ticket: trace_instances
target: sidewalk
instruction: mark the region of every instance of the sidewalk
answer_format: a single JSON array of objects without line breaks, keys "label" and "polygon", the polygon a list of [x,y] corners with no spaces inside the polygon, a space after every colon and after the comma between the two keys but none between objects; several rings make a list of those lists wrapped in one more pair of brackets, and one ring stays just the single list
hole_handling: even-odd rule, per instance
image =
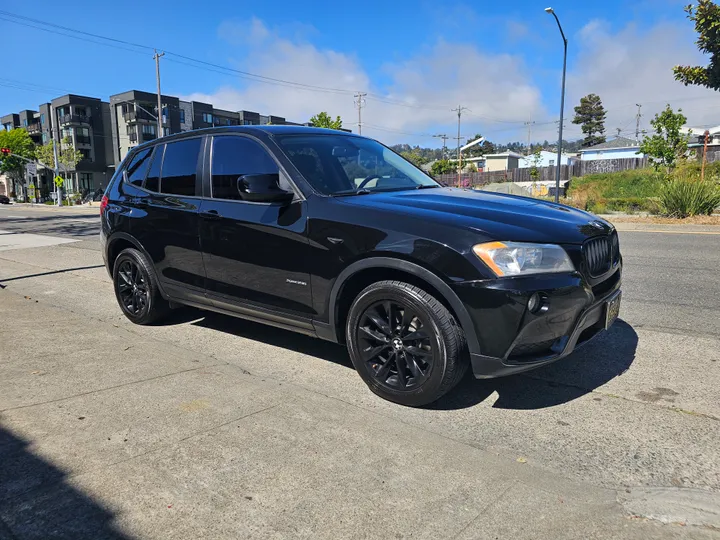
[{"label": "sidewalk", "polygon": [[[677,521],[690,510],[679,508],[650,520],[630,516],[639,507],[647,514],[658,511],[649,493],[622,493],[568,480],[510,456],[498,455],[296,385],[249,373],[236,365],[153,338],[135,330],[48,305],[45,301],[0,290],[0,343],[12,345],[0,349],[0,499],[0,539],[58,536],[81,538],[379,538],[475,539],[680,538],[720,539],[720,532],[700,527],[661,524],[660,520]],[[39,336],[37,322],[44,321]]]}]

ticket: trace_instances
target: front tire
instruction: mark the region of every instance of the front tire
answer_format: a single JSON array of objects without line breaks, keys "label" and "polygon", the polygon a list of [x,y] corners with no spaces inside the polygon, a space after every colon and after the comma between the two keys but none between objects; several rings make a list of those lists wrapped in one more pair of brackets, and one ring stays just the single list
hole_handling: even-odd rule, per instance
[{"label": "front tire", "polygon": [[383,398],[403,405],[416,407],[430,404],[444,395],[461,380],[470,362],[463,332],[448,309],[434,297],[418,287],[399,281],[382,281],[370,285],[360,293],[351,306],[346,327],[346,339],[351,359],[357,371],[372,391]]},{"label": "front tire", "polygon": [[116,259],[113,268],[113,280],[116,297],[124,315],[135,324],[146,325],[156,322],[168,314],[170,304],[161,296],[156,276],[151,263],[143,253],[133,248],[127,248],[120,253]]}]

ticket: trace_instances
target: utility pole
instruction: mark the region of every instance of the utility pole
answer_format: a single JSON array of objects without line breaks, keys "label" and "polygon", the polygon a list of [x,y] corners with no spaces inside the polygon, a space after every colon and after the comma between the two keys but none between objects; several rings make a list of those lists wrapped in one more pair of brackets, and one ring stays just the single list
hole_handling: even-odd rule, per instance
[{"label": "utility pole", "polygon": [[621,132],[621,128],[616,128],[617,132],[617,136],[619,139]]},{"label": "utility pole", "polygon": [[441,138],[443,141],[443,149],[442,153],[443,159],[447,159],[447,151],[446,142],[449,137],[445,134],[437,134],[432,136],[435,138]]},{"label": "utility pole", "polygon": [[162,123],[162,104],[161,95],[160,72],[160,67],[159,60],[166,53],[158,53],[156,49],[155,50],[154,58],[156,65],[157,93],[157,131],[158,129],[157,137],[159,138],[163,136]]},{"label": "utility pole", "polygon": [[457,109],[452,109],[453,112],[457,112],[458,120],[457,143],[457,159],[458,161],[457,172],[458,188],[460,183],[460,178],[462,166],[461,159],[461,151],[460,146],[461,138],[460,134],[461,124],[461,115],[463,110],[468,110],[467,107],[460,106],[459,104]]},{"label": "utility pole", "polygon": [[355,101],[354,102],[358,110],[358,132],[361,136],[362,132],[362,115],[361,111],[366,102],[365,97],[368,94],[364,92],[358,92],[354,94]]},{"label": "utility pole", "polygon": [[527,141],[528,139],[527,148],[527,155],[529,156],[531,153],[531,135],[532,125],[536,124],[535,123],[534,121],[529,121],[524,123],[527,126],[528,130]]},{"label": "utility pole", "polygon": [[637,108],[638,106],[638,111],[636,117],[636,130],[635,134],[636,138],[636,142],[639,142],[640,125],[641,113],[641,109],[642,105],[640,104],[636,104]]}]

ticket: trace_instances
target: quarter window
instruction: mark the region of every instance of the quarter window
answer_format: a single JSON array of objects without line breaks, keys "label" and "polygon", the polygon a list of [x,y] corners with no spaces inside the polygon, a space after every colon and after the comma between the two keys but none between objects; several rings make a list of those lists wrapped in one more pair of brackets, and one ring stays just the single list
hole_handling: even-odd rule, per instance
[{"label": "quarter window", "polygon": [[248,138],[236,136],[222,136],[213,138],[212,160],[211,164],[212,198],[240,200],[240,196],[237,187],[237,181],[240,176],[248,174],[275,174],[279,172],[278,166],[263,147],[258,143]]},{"label": "quarter window", "polygon": [[159,190],[160,173],[163,160],[165,145],[160,145],[155,148],[155,150],[145,184],[145,189],[156,192],[160,191]]},{"label": "quarter window", "polygon": [[160,186],[161,193],[189,196],[195,196],[196,176],[197,165],[202,139],[194,138],[167,144],[163,162]]},{"label": "quarter window", "polygon": [[130,183],[139,187],[142,186],[150,161],[151,153],[152,149],[145,149],[135,155],[126,170],[127,181]]}]

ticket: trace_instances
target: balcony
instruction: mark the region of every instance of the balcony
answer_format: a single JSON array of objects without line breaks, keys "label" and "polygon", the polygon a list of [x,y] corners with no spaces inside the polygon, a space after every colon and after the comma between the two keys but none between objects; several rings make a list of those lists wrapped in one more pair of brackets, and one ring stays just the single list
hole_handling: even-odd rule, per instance
[{"label": "balcony", "polygon": [[72,114],[69,114],[60,116],[59,121],[60,125],[73,124],[89,124],[89,117],[84,115]]},{"label": "balcony", "polygon": [[130,143],[134,143],[133,144],[138,142],[138,137],[137,133],[130,133],[128,136]]},{"label": "balcony", "polygon": [[156,122],[156,119],[149,114],[144,111],[140,110],[130,111],[123,114],[123,117],[126,123],[132,123],[140,121]]},{"label": "balcony", "polygon": [[31,123],[27,125],[26,129],[28,133],[32,135],[39,134],[41,133],[41,127],[39,123],[35,122],[36,123]]}]

